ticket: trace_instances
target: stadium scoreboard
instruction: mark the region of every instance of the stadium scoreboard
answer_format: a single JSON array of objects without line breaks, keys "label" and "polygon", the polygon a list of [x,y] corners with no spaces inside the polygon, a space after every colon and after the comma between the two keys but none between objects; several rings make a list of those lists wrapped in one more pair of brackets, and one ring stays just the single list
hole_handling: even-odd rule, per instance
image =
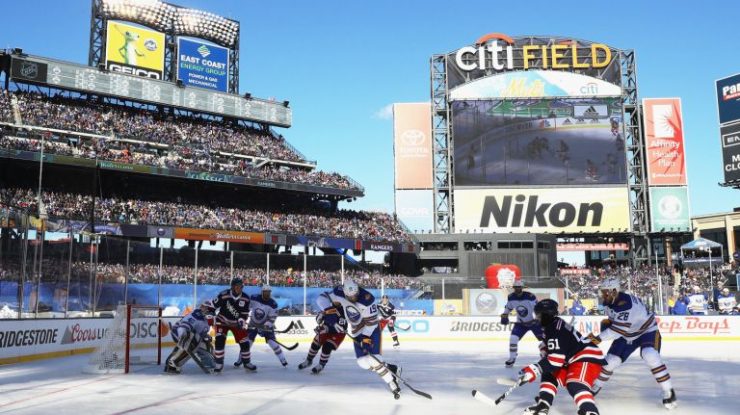
[{"label": "stadium scoreboard", "polygon": [[38,57],[29,58],[12,56],[11,68],[11,78],[23,81],[28,81],[54,87],[148,102],[160,105],[172,106],[190,110],[284,127],[290,127],[292,123],[292,110],[281,102],[266,101],[252,98],[248,99],[238,95],[223,93],[190,87],[182,87],[169,82],[100,70],[96,68]]}]

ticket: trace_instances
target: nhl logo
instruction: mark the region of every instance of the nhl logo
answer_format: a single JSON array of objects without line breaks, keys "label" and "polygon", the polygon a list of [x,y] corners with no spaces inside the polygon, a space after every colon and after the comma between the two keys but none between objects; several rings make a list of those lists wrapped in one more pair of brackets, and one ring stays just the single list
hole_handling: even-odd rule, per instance
[{"label": "nhl logo", "polygon": [[30,78],[36,78],[38,75],[38,66],[36,63],[30,62],[23,62],[21,67],[20,69],[20,73],[23,77]]}]

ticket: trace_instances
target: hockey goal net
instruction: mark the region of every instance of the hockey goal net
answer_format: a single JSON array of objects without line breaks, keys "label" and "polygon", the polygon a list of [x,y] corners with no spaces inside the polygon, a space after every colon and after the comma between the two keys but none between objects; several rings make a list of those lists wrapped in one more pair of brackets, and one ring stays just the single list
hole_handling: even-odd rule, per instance
[{"label": "hockey goal net", "polygon": [[87,364],[83,369],[83,373],[100,374],[128,373],[131,365],[144,364],[161,365],[162,327],[162,311],[161,307],[128,304],[119,306],[111,323],[106,330],[104,337],[99,345],[92,354]]}]

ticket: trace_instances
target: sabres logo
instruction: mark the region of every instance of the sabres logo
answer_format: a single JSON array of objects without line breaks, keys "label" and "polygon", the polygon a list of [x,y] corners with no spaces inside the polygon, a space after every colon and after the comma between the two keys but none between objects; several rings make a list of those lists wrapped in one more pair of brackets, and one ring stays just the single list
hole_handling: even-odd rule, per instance
[{"label": "sabres logo", "polygon": [[345,311],[346,315],[350,322],[358,322],[361,318],[361,314],[358,309],[353,306],[349,306],[345,308]]}]

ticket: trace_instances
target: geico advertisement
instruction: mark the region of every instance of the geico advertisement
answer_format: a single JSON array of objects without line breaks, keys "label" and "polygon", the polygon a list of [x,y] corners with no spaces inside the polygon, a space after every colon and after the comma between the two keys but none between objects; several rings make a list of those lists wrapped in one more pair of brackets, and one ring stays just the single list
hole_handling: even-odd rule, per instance
[{"label": "geico advertisement", "polygon": [[545,232],[549,233],[596,232],[609,232],[630,229],[628,194],[627,187],[576,188],[500,189],[467,189],[454,191],[456,229],[463,231],[501,232]]},{"label": "geico advertisement", "polygon": [[161,80],[163,79],[165,48],[165,34],[157,31],[123,23],[109,21],[107,26],[106,49],[106,68],[110,71]]}]

